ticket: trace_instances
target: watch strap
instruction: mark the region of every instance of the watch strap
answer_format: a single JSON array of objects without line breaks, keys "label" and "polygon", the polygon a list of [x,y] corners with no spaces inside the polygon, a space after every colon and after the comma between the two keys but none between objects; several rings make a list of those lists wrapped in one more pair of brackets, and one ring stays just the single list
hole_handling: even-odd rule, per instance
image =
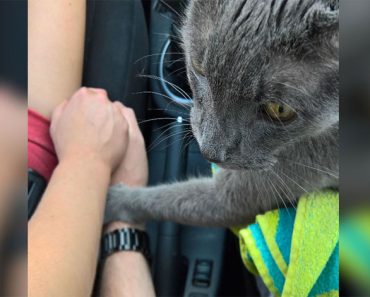
[{"label": "watch strap", "polygon": [[145,257],[149,260],[149,242],[147,232],[132,228],[121,228],[108,233],[104,234],[102,239],[101,254],[103,260],[115,252],[124,251],[134,251],[143,253]]}]

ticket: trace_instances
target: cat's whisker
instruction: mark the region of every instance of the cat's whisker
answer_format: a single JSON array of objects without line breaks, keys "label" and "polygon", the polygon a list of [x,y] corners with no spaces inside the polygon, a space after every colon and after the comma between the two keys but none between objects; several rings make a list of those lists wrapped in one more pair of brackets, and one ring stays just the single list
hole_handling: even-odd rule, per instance
[{"label": "cat's whisker", "polygon": [[[270,183],[274,189],[274,190],[277,194],[282,202],[283,202],[284,206],[286,209],[288,208],[284,200],[277,189],[275,188],[274,184],[270,179]],[[288,211],[288,215],[291,216],[289,212]]]},{"label": "cat's whisker", "polygon": [[[166,145],[165,145],[163,149],[167,149],[169,147],[177,141],[179,140],[174,140],[173,142],[169,143]],[[163,140],[164,141],[162,141],[152,148],[152,150],[162,142],[165,141]],[[182,132],[185,133],[187,132],[188,134],[189,132],[188,133],[186,129],[185,131]],[[169,138],[172,136],[170,136],[168,137],[166,138],[168,139],[164,139],[167,140],[169,139],[167,138]],[[184,137],[181,138],[183,139],[185,138],[185,134]],[[182,133],[177,133],[180,134]],[[175,135],[171,135],[173,136]]]},{"label": "cat's whisker", "polygon": [[288,200],[294,209],[296,209],[296,207],[293,202],[297,197],[294,197],[294,195],[289,187],[286,183],[279,175],[279,174],[272,169],[271,168],[271,172],[277,177],[280,182],[282,186],[283,187],[285,187],[288,192],[289,192],[290,196],[283,190],[285,189],[281,188],[284,193],[286,196]]},{"label": "cat's whisker", "polygon": [[[175,126],[173,126],[174,122],[170,122],[172,123],[167,124],[162,127],[156,129],[156,130],[161,128],[166,130],[161,132],[159,136],[157,136],[155,140],[154,139],[153,144],[164,135],[173,128],[175,128]],[[191,125],[189,124],[183,123],[179,124],[183,127],[187,127]],[[171,127],[168,127],[169,126]],[[168,128],[165,128],[166,127]]]},{"label": "cat's whisker", "polygon": [[183,146],[182,153],[184,153],[188,147],[189,147],[191,143],[194,139],[193,133],[194,132],[190,131],[183,137],[186,138],[187,138],[185,145]]},{"label": "cat's whisker", "polygon": [[167,104],[166,105],[164,110],[168,110],[169,106],[173,105],[176,106],[180,105],[181,106],[186,110],[188,111],[186,112],[184,112],[182,111],[178,113],[182,114],[186,115],[186,119],[189,115],[189,111],[190,112],[192,107],[192,103],[188,104],[189,105],[185,104],[182,104],[172,100],[168,100]]},{"label": "cat's whisker", "polygon": [[[171,110],[169,109],[153,108],[152,108],[148,108],[147,111],[161,111],[166,112]],[[177,111],[179,114],[183,114],[186,119],[186,116],[189,115],[185,112]],[[155,129],[154,131],[156,131],[156,130],[161,128],[164,126],[160,126],[160,127]],[[171,121],[171,123],[165,125],[165,126],[170,124],[174,122]]]},{"label": "cat's whisker", "polygon": [[[322,169],[305,164],[300,163],[298,162],[292,161],[288,159],[285,159],[285,161],[289,162],[289,163],[304,167],[305,168],[317,171],[328,175],[333,177],[337,179],[339,178],[339,176],[335,174],[336,173],[328,168]],[[315,165],[314,163],[313,165]]]},{"label": "cat's whisker", "polygon": [[295,184],[306,193],[309,193],[306,189],[297,182],[292,178],[288,176],[288,175],[283,172],[280,173],[290,180]]},{"label": "cat's whisker", "polygon": [[[136,60],[134,63],[135,64],[139,62],[144,59],[146,59],[152,57],[159,56],[163,55],[163,53],[161,52],[159,53],[149,54],[142,57]],[[164,53],[165,56],[166,55],[183,55],[183,53],[181,52],[166,52],[168,53]]]},{"label": "cat's whisker", "polygon": [[180,68],[176,70],[171,72],[172,73],[167,74],[165,78],[166,78],[166,79],[172,75],[176,74],[180,75],[181,74],[186,73],[186,66],[184,67],[180,67]]},{"label": "cat's whisker", "polygon": [[[260,187],[256,186],[254,186],[257,192],[256,200],[259,200],[260,199],[261,191]],[[272,209],[271,200],[269,200],[270,204],[270,209]]]},{"label": "cat's whisker", "polygon": [[187,93],[182,89],[178,86],[172,83],[167,80],[161,78],[157,76],[151,75],[139,75],[139,77],[144,77],[156,80],[162,81],[171,86],[181,94],[187,99],[191,100],[191,99]]},{"label": "cat's whisker", "polygon": [[[172,102],[173,102],[173,99],[167,95],[166,95],[162,93],[150,91],[142,91],[140,92],[133,93],[137,95],[139,94],[152,94],[156,95],[161,96],[168,99]],[[190,109],[188,106],[187,109]]]},{"label": "cat's whisker", "polygon": [[[311,168],[320,169],[320,170],[324,170],[324,173],[331,173],[335,175],[337,177],[339,177],[334,174],[337,173],[333,170],[327,167],[323,166],[322,165],[313,163],[309,165],[307,164],[301,163],[294,161],[288,160],[292,163],[303,166],[311,166]],[[312,167],[315,166],[317,167]]]},{"label": "cat's whisker", "polygon": [[185,57],[182,57],[177,59],[170,61],[169,60],[168,67],[172,67],[175,63],[183,61],[185,61]]},{"label": "cat's whisker", "polygon": [[[166,64],[167,63],[169,67],[173,65],[176,62],[182,61],[185,62],[185,57],[180,58],[175,60],[174,59],[166,60]],[[160,65],[161,63],[161,61],[156,61],[158,62],[152,62],[151,65]]]},{"label": "cat's whisker", "polygon": [[155,132],[161,129],[163,129],[173,124],[172,120],[171,122],[157,128],[152,131]]},{"label": "cat's whisker", "polygon": [[162,79],[160,80],[162,80],[166,83],[173,87],[176,90],[186,98],[190,100],[191,100],[190,96],[181,88],[173,83],[169,82],[168,80]]},{"label": "cat's whisker", "polygon": [[[152,142],[154,143],[163,136],[166,132],[171,130],[174,126],[170,126],[174,124],[173,123],[173,122],[170,123],[165,125],[154,130],[155,131],[162,128],[162,129],[166,129],[165,130],[161,132],[159,136],[157,136],[155,140]],[[184,127],[188,127],[192,125],[186,123],[182,123],[181,126]],[[169,125],[170,127],[168,128]]]},{"label": "cat's whisker", "polygon": [[151,34],[156,35],[166,37],[166,39],[170,39],[168,38],[175,39],[181,41],[182,41],[181,37],[173,35],[174,34],[164,33],[154,32]]},{"label": "cat's whisker", "polygon": [[170,5],[166,2],[162,0],[159,1],[164,5],[179,17],[182,18],[183,16]]},{"label": "cat's whisker", "polygon": [[[278,207],[280,205],[279,201],[276,196],[276,188],[274,191],[272,183],[270,178],[267,178],[267,182],[268,182],[266,185],[266,186],[269,185],[269,190],[270,188],[269,194],[272,194],[274,199],[276,203],[276,207]],[[273,208],[271,207],[270,207],[271,209]],[[269,197],[268,198],[269,200]]]},{"label": "cat's whisker", "polygon": [[175,120],[178,118],[171,117],[167,117],[165,118],[158,118],[145,120],[138,122],[139,125],[145,123],[154,121],[165,120]]},{"label": "cat's whisker", "polygon": [[[186,129],[186,130],[182,132],[184,132],[184,136],[182,137],[183,141],[184,139],[185,141],[188,136],[188,134],[192,133],[192,130]],[[169,143],[166,147],[166,148],[170,146],[176,142],[177,140],[172,141],[174,142]],[[184,151],[182,148],[181,150],[182,154]]]},{"label": "cat's whisker", "polygon": [[[268,183],[266,183],[265,187],[263,189],[267,191],[265,192],[269,195],[266,197],[264,197],[263,195],[262,200],[263,198],[268,199],[270,206],[269,210],[270,208],[270,210],[274,208],[272,204],[272,199],[270,199],[271,193],[271,187],[268,187]],[[278,205],[278,203],[275,197],[276,204]],[[268,190],[269,188],[269,192]]]},{"label": "cat's whisker", "polygon": [[167,136],[163,139],[157,143],[156,142],[154,146],[153,144],[153,147],[148,148],[148,152],[152,151],[152,150],[160,144],[172,137],[175,136],[180,135],[186,132],[187,132],[189,131],[185,129],[184,131],[178,131],[171,134]]}]

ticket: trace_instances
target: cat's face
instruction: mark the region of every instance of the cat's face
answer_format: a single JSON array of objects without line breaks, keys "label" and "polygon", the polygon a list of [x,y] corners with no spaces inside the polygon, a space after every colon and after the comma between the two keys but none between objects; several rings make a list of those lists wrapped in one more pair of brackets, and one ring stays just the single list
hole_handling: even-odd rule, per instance
[{"label": "cat's face", "polygon": [[192,0],[189,6],[183,30],[183,39],[189,80],[193,93],[194,105],[191,116],[193,130],[203,155],[208,159],[230,169],[265,169],[276,164],[279,153],[292,144],[306,137],[318,135],[338,124],[339,111],[338,92],[338,0]]}]

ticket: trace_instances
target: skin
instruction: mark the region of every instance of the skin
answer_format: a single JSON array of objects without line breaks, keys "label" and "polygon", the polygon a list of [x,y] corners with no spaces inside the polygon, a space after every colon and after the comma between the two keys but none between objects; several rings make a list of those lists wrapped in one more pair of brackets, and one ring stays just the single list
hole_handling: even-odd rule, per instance
[{"label": "skin", "polygon": [[85,21],[86,17],[86,0],[60,1],[38,0],[30,0],[28,3],[28,97],[29,107],[45,116],[49,119],[55,107],[65,100],[71,97],[74,92],[81,86],[84,49]]},{"label": "skin", "polygon": [[[123,116],[133,123],[129,129],[129,138],[127,152],[110,181],[110,172],[96,160],[111,150],[112,144],[93,156],[83,150],[77,136],[66,153],[62,138],[72,131],[76,132],[84,123],[75,119],[74,127],[68,127],[68,120],[59,129],[53,125],[52,130],[56,129],[52,134],[59,155],[66,156],[59,164],[41,204],[29,225],[30,235],[30,273],[29,295],[48,296],[52,293],[64,296],[84,296],[90,294],[95,273],[97,251],[101,229],[101,213],[104,208],[104,200],[107,183],[113,184],[123,182],[130,186],[139,186],[147,183],[147,163],[144,142],[132,110],[119,107]],[[86,0],[63,1],[29,0],[28,5],[29,66],[28,93],[29,107],[50,119],[54,109],[72,95],[80,87],[82,78],[83,57],[86,11]],[[125,292],[131,297],[136,291],[139,296],[154,296],[149,270],[142,255],[134,253],[120,253],[111,257],[105,266],[103,281],[104,296],[116,291]],[[43,255],[55,256],[61,260],[54,266],[50,268]],[[137,274],[133,275],[131,267],[137,267],[137,272],[147,278],[147,286],[143,285]],[[58,119],[65,107],[65,102],[54,114],[54,123],[58,123]],[[61,236],[67,225],[71,227],[67,237]],[[122,282],[122,275],[133,276],[131,280]],[[61,218],[59,210],[56,214],[55,209],[64,209],[65,216]],[[75,276],[86,276],[77,285]],[[53,246],[53,242],[62,240],[64,249],[58,244]],[[95,89],[95,93],[100,93],[104,97],[105,91]],[[59,200],[65,195],[74,199]],[[96,139],[96,135],[89,135],[90,139]],[[87,216],[88,220],[81,220],[81,216]],[[93,193],[80,191],[86,188]],[[51,231],[54,236],[50,238],[47,234]],[[69,184],[67,188],[62,187],[63,183]],[[79,235],[81,230],[85,232],[84,236]],[[82,267],[75,264],[81,261]],[[123,223],[116,222],[113,227]],[[89,131],[81,128],[85,134]],[[69,131],[63,137],[63,131]],[[117,137],[123,141],[126,137]]]},{"label": "skin", "polygon": [[[108,297],[119,296],[137,297],[144,296],[150,297],[155,295],[154,289],[149,267],[146,259],[141,253],[135,252],[116,252],[107,258],[104,264],[100,289],[100,295]],[[147,185],[148,175],[148,170],[147,159],[144,140],[139,128],[137,122],[134,112],[130,109],[124,109],[124,114],[129,124],[129,141],[126,153],[120,167],[116,171],[112,178],[112,184],[117,184],[121,183],[131,187],[143,187]],[[133,225],[117,221],[109,224],[105,227],[104,232],[109,232],[126,227],[136,228],[144,230],[144,225]]]},{"label": "skin", "polygon": [[29,282],[28,292],[29,296],[87,296],[91,294],[95,273],[105,201],[105,197],[110,181],[111,174],[120,164],[128,143],[128,124],[123,115],[122,106],[110,102],[103,91],[84,88],[76,93],[71,99],[58,107],[52,117],[51,134],[59,160],[59,164],[55,170],[37,211],[28,224],[29,248],[29,264],[28,268]]},{"label": "skin", "polygon": [[[194,225],[229,227],[248,224],[253,221],[256,215],[278,207],[295,206],[297,199],[306,193],[331,187],[338,188],[339,168],[338,138],[339,118],[339,1],[331,0],[275,0],[258,0],[238,1],[214,0],[192,0],[189,4],[182,30],[183,44],[187,67],[187,72],[193,96],[191,119],[192,130],[204,157],[220,166],[222,170],[213,178],[194,179],[185,182],[142,189],[131,189],[122,185],[112,187],[109,194],[106,221],[119,219],[134,222],[152,220],[167,220]],[[266,112],[266,107],[272,103],[293,111],[289,121]]]}]

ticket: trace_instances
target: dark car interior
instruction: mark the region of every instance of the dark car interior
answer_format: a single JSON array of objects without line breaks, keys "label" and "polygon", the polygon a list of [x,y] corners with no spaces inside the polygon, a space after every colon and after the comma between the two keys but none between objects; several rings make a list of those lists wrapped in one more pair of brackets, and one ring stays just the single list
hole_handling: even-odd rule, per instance
[{"label": "dark car interior", "polygon": [[[147,143],[150,171],[150,185],[179,181],[192,177],[211,175],[210,165],[201,155],[190,130],[189,121],[189,109],[192,103],[190,89],[188,85],[183,55],[180,44],[179,27],[180,18],[186,5],[186,0],[170,1],[88,1],[88,9],[84,77],[84,85],[106,88],[112,100],[119,100],[135,110]],[[195,297],[218,296],[261,296],[257,290],[255,278],[246,271],[241,261],[238,240],[229,230],[217,228],[203,228],[179,225],[171,222],[148,222],[147,229],[149,233],[152,257],[152,270],[157,296],[180,296]]]}]

